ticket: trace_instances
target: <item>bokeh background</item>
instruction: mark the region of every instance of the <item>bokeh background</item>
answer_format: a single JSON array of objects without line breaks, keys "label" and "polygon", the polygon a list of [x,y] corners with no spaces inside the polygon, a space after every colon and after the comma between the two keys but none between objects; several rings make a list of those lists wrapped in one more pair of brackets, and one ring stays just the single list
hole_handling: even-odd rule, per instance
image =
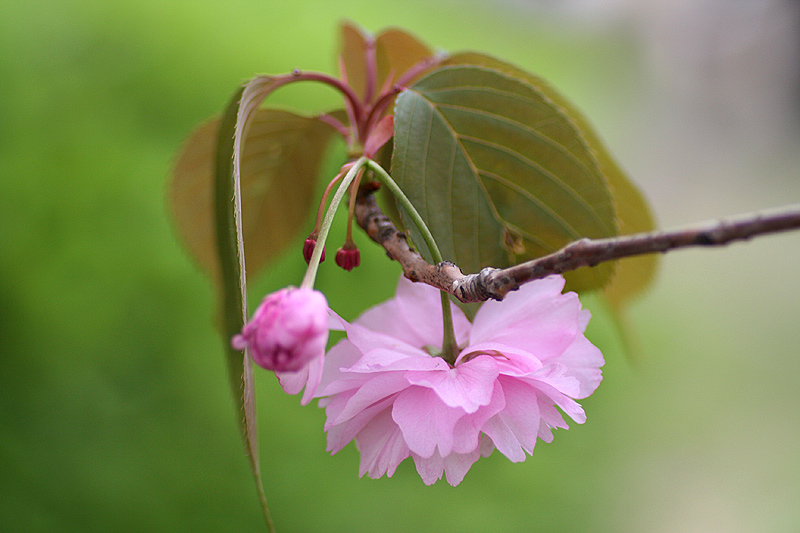
[{"label": "bokeh background", "polygon": [[[256,73],[280,73],[296,68],[333,72],[338,22],[347,17],[371,30],[400,25],[442,50],[476,49],[503,58],[545,77],[582,108],[650,200],[660,224],[665,227],[800,201],[800,82],[800,8],[792,1],[661,0],[461,1],[165,1],[28,0],[0,3],[0,528],[4,531],[257,531],[264,527],[237,429],[219,339],[213,327],[212,288],[181,249],[165,207],[165,187],[174,155],[195,125],[221,110],[236,85]],[[282,393],[272,375],[257,372],[262,470],[275,521],[281,531],[710,531],[786,531],[800,528],[800,234],[782,234],[720,249],[680,251],[664,256],[656,284],[627,313],[635,351],[627,357],[608,319],[598,307],[589,335],[606,353],[605,381],[585,405],[589,421],[560,432],[523,464],[511,464],[500,454],[478,461],[460,486],[424,486],[408,461],[389,479],[358,479],[358,454],[352,446],[332,458],[324,451],[323,411]],[[326,262],[319,278],[332,306],[348,318],[391,295],[400,269],[360,235],[364,265],[349,275]],[[251,283],[253,300],[302,276],[301,238],[268,275]],[[336,95],[322,87],[277,92],[270,103],[311,112],[336,106]]]}]

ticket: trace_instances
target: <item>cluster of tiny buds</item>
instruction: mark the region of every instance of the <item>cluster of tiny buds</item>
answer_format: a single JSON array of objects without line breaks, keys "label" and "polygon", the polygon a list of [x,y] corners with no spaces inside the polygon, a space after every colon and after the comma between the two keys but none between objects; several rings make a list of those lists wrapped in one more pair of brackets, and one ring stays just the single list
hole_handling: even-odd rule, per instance
[{"label": "cluster of tiny buds", "polygon": [[[350,242],[346,242],[343,247],[338,250],[335,259],[336,264],[340,267],[348,271],[352,270],[360,265],[360,252],[354,243]],[[310,262],[312,255],[317,244],[317,235],[313,232],[305,241],[303,247],[303,257],[307,264]],[[323,249],[321,256],[320,262],[325,261],[325,250]]]}]

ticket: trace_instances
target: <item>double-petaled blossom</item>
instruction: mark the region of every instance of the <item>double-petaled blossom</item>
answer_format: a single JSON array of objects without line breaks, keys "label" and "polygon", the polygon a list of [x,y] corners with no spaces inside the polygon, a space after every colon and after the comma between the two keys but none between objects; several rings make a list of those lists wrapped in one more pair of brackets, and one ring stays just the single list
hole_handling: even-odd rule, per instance
[{"label": "double-petaled blossom", "polygon": [[231,341],[233,348],[241,350],[248,348],[253,359],[259,366],[276,372],[285,391],[293,395],[306,386],[303,403],[310,401],[320,377],[328,337],[329,327],[328,304],[322,292],[307,288],[288,287],[266,296],[240,334],[234,336]]},{"label": "double-petaled blossom", "polygon": [[432,484],[444,474],[451,485],[458,485],[479,456],[487,456],[496,448],[513,462],[523,461],[533,451],[537,438],[550,443],[553,429],[568,427],[556,406],[578,423],[585,422],[585,413],[575,400],[589,396],[601,382],[602,354],[583,335],[590,317],[574,293],[560,294],[565,281],[559,275],[526,284],[501,302],[488,301],[480,308],[472,325],[458,308],[452,305],[455,334],[461,350],[453,366],[435,355],[442,342],[442,315],[439,290],[401,278],[395,298],[369,310],[351,324],[341,321],[348,336],[327,353],[322,379],[317,390],[321,406],[326,407],[328,450],[335,454],[354,438],[361,455],[360,474],[372,477],[392,476],[399,464],[410,455],[425,484]]}]

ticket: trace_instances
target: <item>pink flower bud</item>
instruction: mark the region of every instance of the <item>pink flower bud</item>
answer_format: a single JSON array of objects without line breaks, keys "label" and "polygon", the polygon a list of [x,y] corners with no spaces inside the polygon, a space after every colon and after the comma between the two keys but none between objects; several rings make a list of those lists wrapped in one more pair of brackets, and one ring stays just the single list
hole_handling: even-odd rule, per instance
[{"label": "pink flower bud", "polygon": [[[303,256],[307,264],[310,263],[311,257],[316,246],[317,242],[315,237],[311,236],[305,240],[303,248]],[[320,263],[325,260],[325,252],[324,248],[323,248],[320,260]]]},{"label": "pink flower bud", "polygon": [[335,259],[336,264],[345,270],[350,271],[354,268],[360,265],[360,251],[356,248],[351,248],[346,245],[344,247],[338,250]]},{"label": "pink flower bud", "polygon": [[295,372],[304,368],[309,362],[324,355],[328,337],[328,308],[326,298],[321,292],[312,289],[288,287],[266,296],[240,334],[236,335],[232,338],[231,345],[239,351],[249,347],[254,361],[263,368],[279,372]]}]

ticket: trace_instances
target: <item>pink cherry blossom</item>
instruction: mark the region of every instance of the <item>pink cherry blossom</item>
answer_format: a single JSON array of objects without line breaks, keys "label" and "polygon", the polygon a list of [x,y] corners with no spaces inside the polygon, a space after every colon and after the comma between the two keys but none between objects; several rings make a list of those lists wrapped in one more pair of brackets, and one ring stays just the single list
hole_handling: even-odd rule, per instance
[{"label": "pink cherry blossom", "polygon": [[329,322],[327,301],[322,293],[313,289],[288,287],[266,296],[240,334],[234,336],[231,341],[233,348],[241,350],[248,348],[254,361],[264,368],[276,372],[286,392],[294,395],[306,385],[306,394],[303,399],[303,403],[310,401],[321,375],[324,354],[327,343]]},{"label": "pink cherry blossom", "polygon": [[439,291],[424,284],[414,284],[402,277],[394,298],[369,310],[351,324],[340,319],[348,337],[334,346],[327,355],[317,395],[326,411],[328,451],[335,454],[353,439],[361,455],[360,474],[375,478],[393,475],[399,463],[411,456],[424,483],[430,485],[445,474],[450,485],[458,485],[479,457],[489,455],[496,448],[513,462],[524,461],[533,451],[537,438],[550,443],[553,439],[552,429],[568,427],[557,407],[579,424],[585,421],[585,413],[575,400],[587,397],[600,385],[602,354],[583,335],[590,317],[574,293],[560,294],[565,281],[558,275],[526,284],[501,302],[488,301],[480,308],[472,324],[456,306],[452,306],[456,339],[462,348],[453,367],[440,357],[430,355],[442,344],[442,316]]}]

